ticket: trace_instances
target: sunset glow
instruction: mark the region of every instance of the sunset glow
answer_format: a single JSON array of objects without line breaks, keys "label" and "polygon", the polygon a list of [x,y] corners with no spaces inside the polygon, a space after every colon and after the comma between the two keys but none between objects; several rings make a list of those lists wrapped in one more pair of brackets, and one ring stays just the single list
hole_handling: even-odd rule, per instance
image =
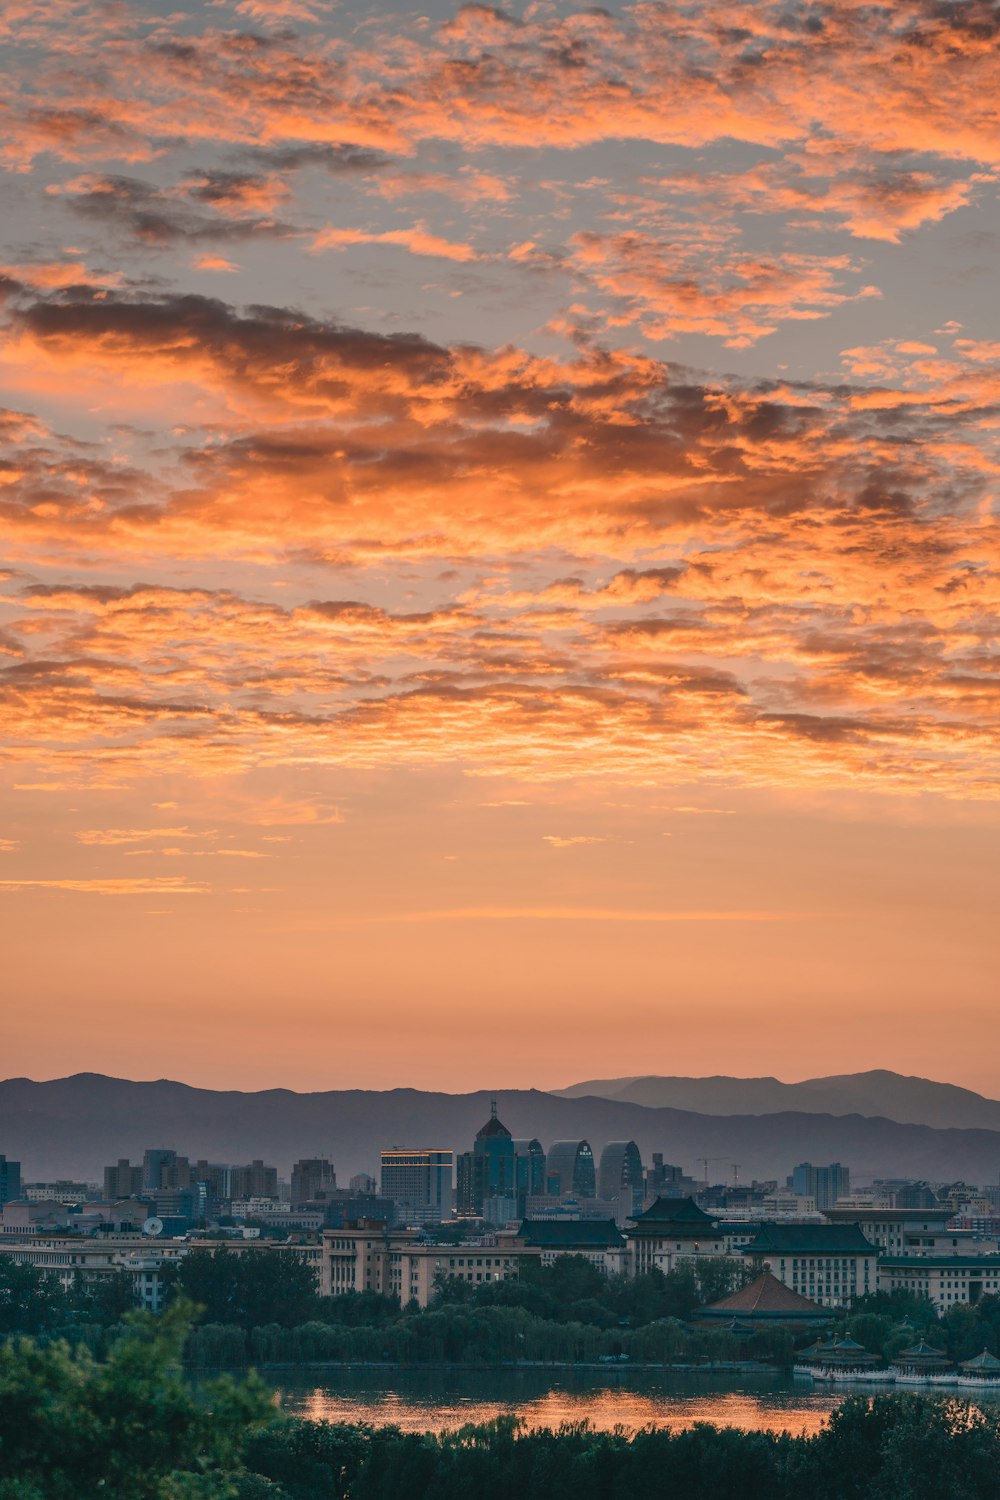
[{"label": "sunset glow", "polygon": [[886,1065],[995,1091],[1000,689],[997,493],[1000,456],[998,19],[992,5],[801,3],[371,7],[320,0],[184,0],[182,5],[12,0],[2,8],[0,319],[0,658],[2,716],[0,892],[7,983],[3,1072],[45,1077],[87,1069],[226,1087],[552,1086],[615,1073],[817,1075]]}]

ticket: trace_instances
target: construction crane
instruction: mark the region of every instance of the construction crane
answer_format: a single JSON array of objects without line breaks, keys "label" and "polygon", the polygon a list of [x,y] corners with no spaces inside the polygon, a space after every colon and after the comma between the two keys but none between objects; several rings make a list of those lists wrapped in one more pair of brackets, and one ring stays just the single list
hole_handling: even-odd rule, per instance
[{"label": "construction crane", "polygon": [[698,1158],[703,1167],[703,1186],[707,1189],[709,1185],[709,1180],[708,1171],[709,1165],[719,1161],[726,1161],[724,1157],[713,1158],[709,1157]]}]

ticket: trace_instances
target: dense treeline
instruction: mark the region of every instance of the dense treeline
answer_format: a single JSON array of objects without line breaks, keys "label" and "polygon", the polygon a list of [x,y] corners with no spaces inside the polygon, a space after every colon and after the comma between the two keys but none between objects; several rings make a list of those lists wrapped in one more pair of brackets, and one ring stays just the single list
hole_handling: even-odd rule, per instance
[{"label": "dense treeline", "polygon": [[850,1399],[834,1414],[827,1429],[814,1437],[719,1429],[703,1424],[675,1433],[662,1430],[596,1432],[583,1423],[551,1431],[527,1431],[510,1417],[450,1434],[407,1434],[398,1429],[288,1420],[277,1414],[256,1376],[240,1383],[224,1378],[196,1395],[182,1377],[179,1361],[190,1311],[180,1302],[160,1318],[135,1313],[103,1363],[84,1350],[12,1337],[0,1344],[0,1500],[74,1500],[99,1493],[106,1500],[510,1500],[673,1500],[887,1500],[995,1500],[1000,1462],[1000,1418],[967,1403],[896,1394]]},{"label": "dense treeline", "polygon": [[[230,1284],[226,1264],[199,1265],[210,1257],[193,1255],[181,1264],[178,1289],[204,1309],[203,1322],[193,1330],[187,1350],[190,1362],[201,1369],[228,1365],[324,1361],[430,1363],[590,1362],[617,1358],[664,1363],[751,1358],[787,1360],[793,1341],[785,1330],[771,1330],[741,1341],[724,1332],[695,1332],[681,1321],[696,1307],[725,1293],[746,1276],[746,1268],[714,1257],[666,1276],[656,1271],[638,1278],[604,1277],[583,1257],[566,1257],[550,1267],[535,1267],[523,1280],[471,1286],[456,1279],[442,1279],[431,1307],[424,1310],[369,1293],[313,1299],[308,1322],[274,1314],[262,1323],[246,1316],[235,1324],[216,1291]],[[244,1257],[243,1277],[252,1276],[252,1257]]]},{"label": "dense treeline", "polygon": [[[187,1344],[187,1360],[198,1369],[298,1362],[431,1363],[592,1362],[623,1357],[634,1362],[665,1364],[759,1360],[789,1364],[796,1342],[786,1329],[769,1329],[750,1334],[690,1327],[693,1310],[724,1295],[752,1273],[748,1266],[720,1258],[688,1263],[666,1276],[656,1270],[635,1278],[601,1276],[583,1257],[565,1257],[550,1267],[534,1267],[519,1280],[473,1287],[455,1279],[441,1281],[431,1306],[425,1310],[371,1293],[319,1297],[312,1270],[294,1255],[195,1251],[170,1269],[169,1299],[184,1299],[200,1310]],[[135,1301],[128,1274],[77,1275],[66,1291],[55,1277],[0,1257],[0,1335],[13,1332],[65,1338],[103,1355]],[[867,1296],[847,1314],[831,1314],[830,1330],[845,1332],[888,1361],[922,1334],[958,1361],[987,1349],[1000,1355],[1000,1298],[986,1297],[975,1306],[957,1305],[939,1317],[930,1303],[907,1292]]]},{"label": "dense treeline", "polygon": [[759,1359],[789,1361],[793,1347],[792,1336],[785,1330],[767,1330],[741,1339],[728,1332],[693,1330],[674,1318],[632,1329],[607,1330],[586,1322],[545,1320],[517,1307],[461,1307],[445,1304],[374,1326],[313,1322],[286,1329],[276,1324],[245,1330],[231,1325],[209,1324],[193,1328],[188,1345],[188,1361],[198,1368],[318,1361],[428,1363],[592,1362],[622,1358],[660,1364]]}]

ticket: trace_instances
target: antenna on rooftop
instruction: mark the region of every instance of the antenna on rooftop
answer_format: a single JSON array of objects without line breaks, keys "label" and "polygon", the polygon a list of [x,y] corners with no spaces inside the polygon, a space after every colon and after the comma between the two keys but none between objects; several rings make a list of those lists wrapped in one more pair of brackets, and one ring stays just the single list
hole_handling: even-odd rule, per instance
[{"label": "antenna on rooftop", "polygon": [[496,1119],[498,1115],[496,1094],[491,1095],[491,1118]]}]

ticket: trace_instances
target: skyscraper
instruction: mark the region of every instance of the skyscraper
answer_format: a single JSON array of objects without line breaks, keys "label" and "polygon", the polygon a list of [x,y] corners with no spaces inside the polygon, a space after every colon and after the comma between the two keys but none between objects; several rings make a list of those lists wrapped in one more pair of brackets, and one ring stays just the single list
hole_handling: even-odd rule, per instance
[{"label": "skyscraper", "polygon": [[514,1142],[510,1131],[498,1118],[495,1097],[491,1102],[491,1116],[477,1133],[472,1150],[461,1154],[458,1160],[457,1211],[462,1216],[481,1216],[486,1198],[511,1199],[516,1197],[517,1186]]},{"label": "skyscraper", "polygon": [[5,1155],[0,1154],[0,1205],[19,1198],[21,1190],[20,1163],[12,1160],[8,1160]]},{"label": "skyscraper", "polygon": [[596,1197],[596,1176],[592,1149],[587,1141],[558,1141],[549,1148],[546,1160],[546,1193],[555,1196]]},{"label": "skyscraper", "polygon": [[291,1179],[291,1203],[296,1204],[325,1200],[336,1188],[336,1174],[332,1163],[327,1158],[312,1158],[298,1160],[292,1168]]},{"label": "skyscraper", "polygon": [[416,1224],[441,1222],[450,1219],[452,1204],[453,1153],[450,1149],[430,1148],[391,1148],[381,1152],[381,1192],[383,1197],[392,1199],[398,1206],[399,1216],[403,1222]]},{"label": "skyscraper", "polygon": [[821,1211],[835,1206],[838,1199],[850,1193],[850,1170],[838,1163],[832,1163],[826,1166],[814,1167],[811,1163],[805,1162],[798,1165],[792,1173],[791,1186],[795,1194],[814,1198],[817,1209]]}]

